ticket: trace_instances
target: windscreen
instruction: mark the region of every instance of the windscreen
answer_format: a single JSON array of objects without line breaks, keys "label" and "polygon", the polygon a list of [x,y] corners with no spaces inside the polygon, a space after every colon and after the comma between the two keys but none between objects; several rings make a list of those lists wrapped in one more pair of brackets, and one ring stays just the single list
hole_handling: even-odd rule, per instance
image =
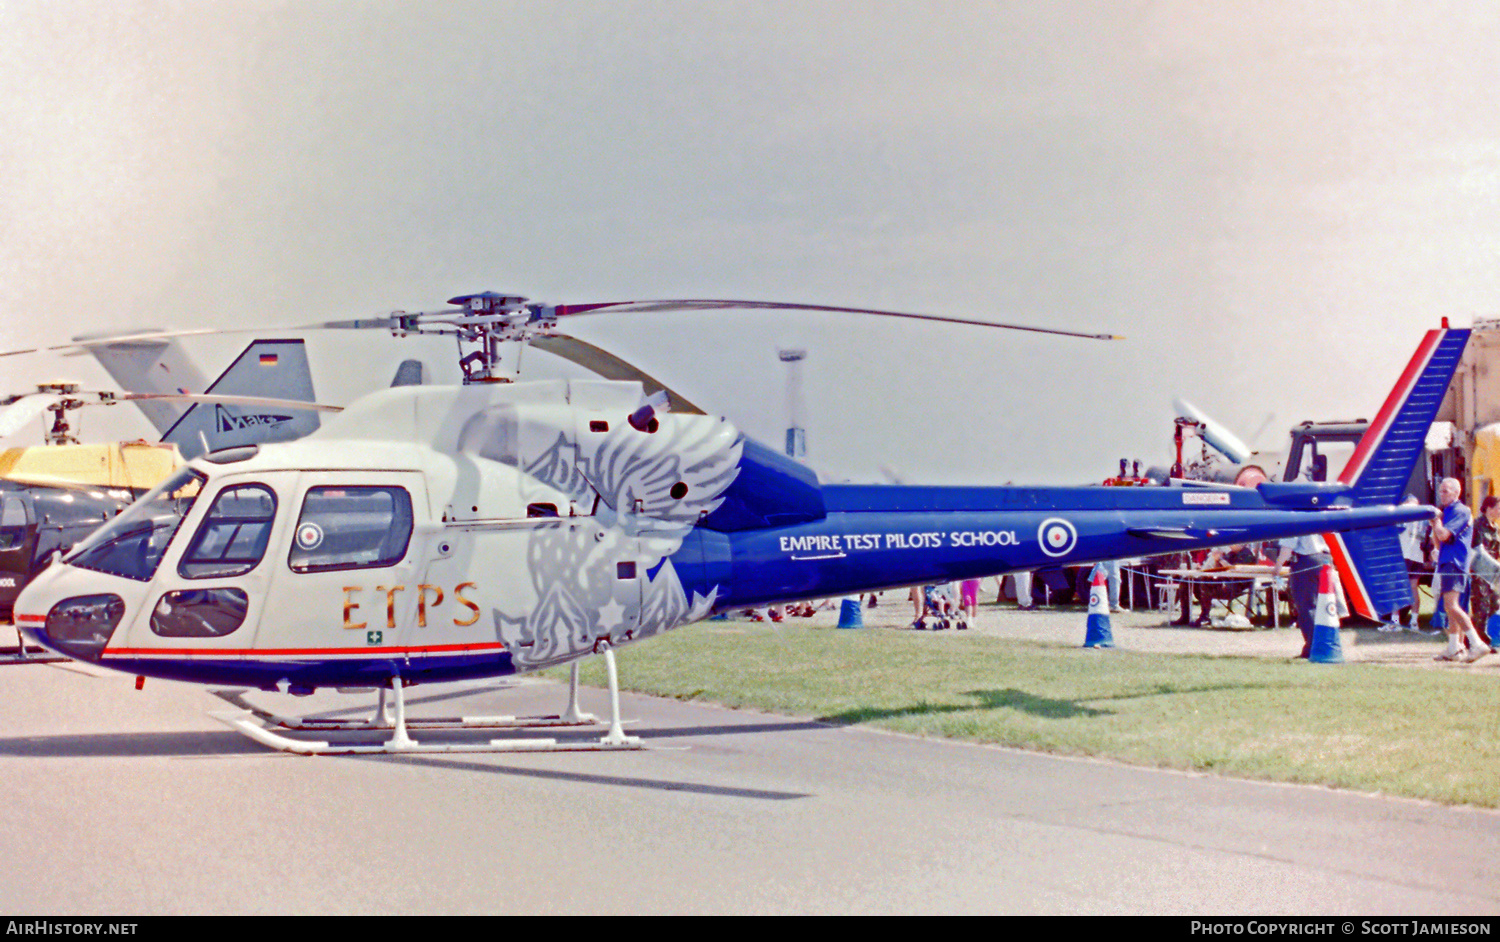
[{"label": "windscreen", "polygon": [[141,581],[149,581],[158,567],[167,547],[207,480],[204,474],[190,468],[184,468],[141,498],[83,542],[65,561],[73,566]]}]

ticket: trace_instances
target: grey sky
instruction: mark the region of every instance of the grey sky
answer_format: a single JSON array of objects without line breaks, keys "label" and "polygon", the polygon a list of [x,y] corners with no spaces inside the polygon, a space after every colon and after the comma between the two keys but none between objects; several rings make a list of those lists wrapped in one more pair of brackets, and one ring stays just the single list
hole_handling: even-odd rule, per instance
[{"label": "grey sky", "polygon": [[[1246,437],[1263,424],[1372,414],[1426,327],[1498,313],[1500,14],[1492,3],[751,3],[0,3],[0,347],[127,327],[274,324],[435,306],[454,294],[494,287],[556,302],[713,295],[883,307],[1125,333],[1115,344],[831,317],[696,314],[590,321],[576,328],[776,444],[784,416],[779,343],[806,347],[811,456],[821,468],[873,480],[884,465],[915,481],[1075,481],[1104,477],[1120,456],[1167,459],[1172,395],[1182,394]],[[354,344],[367,369],[349,369],[344,337],[313,340],[319,392],[343,402],[417,348],[377,337]],[[9,389],[63,374],[102,383],[89,361],[33,359],[0,365]],[[226,364],[238,341],[195,346],[210,374]],[[115,419],[88,427],[144,435],[144,422]]]}]

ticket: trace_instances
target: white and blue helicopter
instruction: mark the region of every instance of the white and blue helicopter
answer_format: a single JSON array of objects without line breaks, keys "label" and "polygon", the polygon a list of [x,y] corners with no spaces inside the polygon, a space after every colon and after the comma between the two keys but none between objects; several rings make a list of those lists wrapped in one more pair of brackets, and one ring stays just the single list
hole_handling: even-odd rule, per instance
[{"label": "white and blue helicopter", "polygon": [[[731,422],[670,399],[659,383],[605,352],[559,333],[558,321],[588,313],[749,307],[866,313],[1009,327],[985,322],[846,308],[736,301],[664,301],[555,306],[488,292],[451,299],[448,310],[304,326],[383,329],[399,334],[447,333],[470,345],[463,386],[400,386],[365,395],[300,440],[223,449],[193,460],[37,576],[15,602],[15,624],[31,639],[61,654],[139,676],[305,695],[319,688],[380,690],[380,707],[369,722],[300,721],[254,709],[237,693],[219,692],[242,709],[219,718],[267,746],[303,753],[580,748],[577,741],[499,739],[479,744],[416,742],[409,736],[402,692],[407,685],[499,677],[573,662],[573,705],[545,725],[594,721],[577,710],[577,660],[603,654],[613,708],[607,732],[587,748],[638,748],[621,727],[613,649],[729,609],[1314,533],[1339,533],[1383,559],[1396,546],[1395,525],[1431,516],[1431,508],[1400,506],[1402,490],[1468,338],[1467,330],[1431,330],[1338,483],[1139,487],[952,487],[822,484],[809,468],[743,435]],[[498,375],[502,349],[509,343],[534,343],[615,378],[508,382]],[[311,727],[345,739],[309,742],[285,731]],[[354,728],[390,730],[384,742],[350,737]],[[511,718],[474,718],[456,726],[513,726]]]}]

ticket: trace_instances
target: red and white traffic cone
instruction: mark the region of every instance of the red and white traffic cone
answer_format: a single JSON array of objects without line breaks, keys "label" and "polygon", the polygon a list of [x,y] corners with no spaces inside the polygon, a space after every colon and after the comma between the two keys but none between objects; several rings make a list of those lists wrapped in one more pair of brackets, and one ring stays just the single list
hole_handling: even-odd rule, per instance
[{"label": "red and white traffic cone", "polygon": [[1087,648],[1110,648],[1114,647],[1110,623],[1110,611],[1107,582],[1102,566],[1096,565],[1092,573],[1086,631],[1086,636],[1083,646]]},{"label": "red and white traffic cone", "polygon": [[1325,566],[1321,569],[1313,616],[1314,627],[1308,658],[1310,662],[1335,664],[1344,662],[1339,634],[1340,620],[1338,614],[1338,605],[1333,582],[1336,577],[1332,566]]}]

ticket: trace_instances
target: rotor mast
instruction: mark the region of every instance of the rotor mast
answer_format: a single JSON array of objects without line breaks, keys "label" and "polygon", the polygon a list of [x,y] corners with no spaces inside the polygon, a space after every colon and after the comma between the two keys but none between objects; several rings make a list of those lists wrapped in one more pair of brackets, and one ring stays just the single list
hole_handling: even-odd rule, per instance
[{"label": "rotor mast", "polygon": [[51,383],[37,385],[38,394],[50,394],[60,397],[57,401],[47,406],[47,411],[53,414],[52,424],[44,432],[46,445],[78,445],[79,440],[67,418],[68,412],[80,409],[91,402],[96,401],[111,405],[115,397],[111,394],[99,394],[97,400],[79,398],[80,385],[75,383]]},{"label": "rotor mast", "polygon": [[[502,366],[505,345],[528,339],[536,333],[538,308],[523,296],[487,291],[482,293],[451,298],[448,303],[460,305],[461,309],[451,321],[460,351],[459,363],[465,385],[494,382],[512,382],[516,376]],[[525,342],[517,345],[517,372]],[[473,347],[465,353],[466,345]]]}]

